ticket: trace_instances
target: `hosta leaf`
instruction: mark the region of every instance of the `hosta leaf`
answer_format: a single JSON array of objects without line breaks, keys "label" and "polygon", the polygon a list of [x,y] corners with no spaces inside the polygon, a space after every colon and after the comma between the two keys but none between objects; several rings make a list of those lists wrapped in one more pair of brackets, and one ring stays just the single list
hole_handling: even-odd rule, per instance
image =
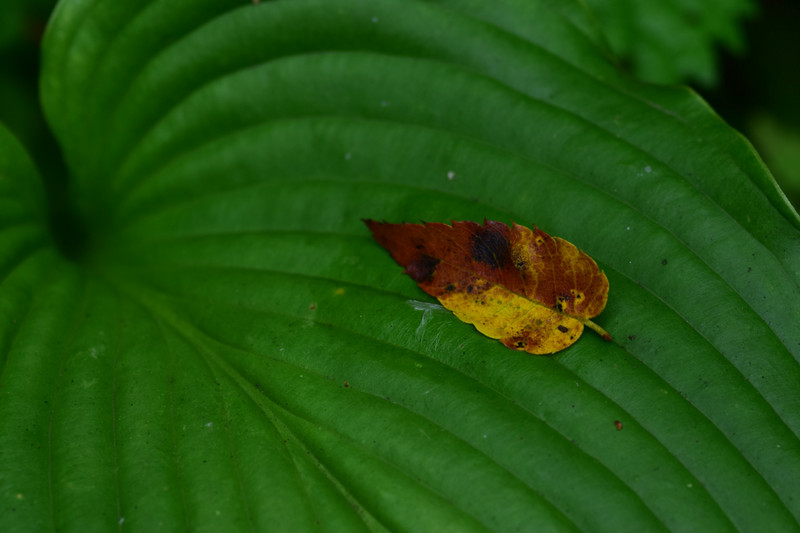
[{"label": "hosta leaf", "polygon": [[[800,333],[800,222],[750,146],[688,90],[641,86],[618,75],[597,44],[601,40],[578,3],[437,1],[291,0],[254,3],[226,0],[120,1],[64,0],[57,8],[44,41],[41,99],[69,167],[71,209],[88,234],[67,240],[58,224],[53,230],[75,261],[64,260],[52,244],[43,195],[34,168],[8,133],[0,137],[1,236],[2,371],[0,375],[0,530],[46,529],[375,530],[622,530],[789,530],[798,528]],[[568,240],[595,259],[614,289],[601,318],[616,342],[591,335],[551,358],[510,351],[435,305],[374,243],[361,218],[396,220],[513,220]]]}]

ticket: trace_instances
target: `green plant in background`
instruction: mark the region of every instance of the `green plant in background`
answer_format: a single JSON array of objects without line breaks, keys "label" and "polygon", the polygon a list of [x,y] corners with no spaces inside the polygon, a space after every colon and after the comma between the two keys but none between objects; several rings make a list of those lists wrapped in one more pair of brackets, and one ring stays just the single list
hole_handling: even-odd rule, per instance
[{"label": "green plant in background", "polygon": [[628,63],[637,77],[648,82],[673,84],[689,81],[708,88],[718,83],[717,46],[721,45],[734,51],[741,51],[744,46],[740,23],[743,18],[753,14],[754,6],[753,0],[717,0],[702,2],[687,0],[658,0],[650,2],[638,2],[634,0],[585,0],[596,15],[614,53]]},{"label": "green plant in background", "polygon": [[[607,60],[599,28],[579,3],[522,2],[302,0],[253,3],[225,0],[155,2],[65,0],[58,5],[44,39],[41,102],[66,160],[69,196],[49,195],[60,222],[48,224],[47,195],[27,151],[5,128],[0,132],[0,531],[55,529],[366,530],[547,530],[797,530],[800,513],[795,484],[800,475],[800,287],[800,220],[749,144],[688,89],[643,85],[623,75]],[[438,308],[372,240],[360,218],[447,221],[485,218],[539,226],[572,242],[596,258],[612,284],[607,307],[597,321],[614,336],[614,344],[589,335],[554,357],[534,357],[511,351]]]},{"label": "green plant in background", "polygon": [[[5,124],[36,158],[38,164],[44,172],[45,180],[56,174],[63,174],[54,155],[57,149],[49,133],[40,107],[37,88],[38,72],[38,44],[41,39],[47,18],[55,2],[51,0],[4,0],[0,17],[0,122]],[[58,177],[63,182],[63,176]]]}]

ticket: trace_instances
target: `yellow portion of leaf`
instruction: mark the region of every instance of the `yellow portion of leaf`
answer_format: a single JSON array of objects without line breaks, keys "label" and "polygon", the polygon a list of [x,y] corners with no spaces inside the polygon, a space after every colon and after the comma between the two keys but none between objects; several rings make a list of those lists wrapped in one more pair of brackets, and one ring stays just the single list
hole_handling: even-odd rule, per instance
[{"label": "yellow portion of leaf", "polygon": [[443,295],[438,298],[444,307],[452,311],[460,320],[474,325],[481,333],[494,339],[498,339],[510,348],[526,351],[533,354],[547,354],[554,353],[571,345],[579,338],[583,330],[583,324],[577,319],[561,314],[499,286],[495,285],[478,293],[454,293]]}]

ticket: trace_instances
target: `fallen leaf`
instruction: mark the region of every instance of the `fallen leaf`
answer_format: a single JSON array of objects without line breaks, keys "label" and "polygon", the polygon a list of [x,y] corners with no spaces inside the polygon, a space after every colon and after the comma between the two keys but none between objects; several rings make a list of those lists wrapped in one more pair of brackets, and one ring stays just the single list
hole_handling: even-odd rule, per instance
[{"label": "fallen leaf", "polygon": [[579,338],[586,325],[608,340],[612,339],[605,330],[590,320],[604,310],[609,288],[608,280],[593,259],[565,240],[551,236],[537,228],[532,229],[516,224],[511,227],[501,222],[485,221],[483,225],[473,222],[401,224],[364,220],[376,239],[420,286],[464,322],[471,323],[483,334],[499,340],[508,347],[534,354],[551,354],[570,346]]}]

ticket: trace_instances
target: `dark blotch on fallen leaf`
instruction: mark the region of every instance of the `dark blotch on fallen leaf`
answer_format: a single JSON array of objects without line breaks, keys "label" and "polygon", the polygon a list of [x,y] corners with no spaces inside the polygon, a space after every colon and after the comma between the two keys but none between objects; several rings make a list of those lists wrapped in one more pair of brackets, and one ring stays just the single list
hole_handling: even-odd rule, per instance
[{"label": "dark blotch on fallen leaf", "polygon": [[509,248],[510,244],[504,236],[491,228],[479,228],[472,237],[472,244],[471,255],[473,259],[488,265],[493,269],[502,268],[505,264],[510,255]]},{"label": "dark blotch on fallen leaf", "polygon": [[556,328],[563,333],[566,333],[568,330],[568,328],[562,325],[560,325]]},{"label": "dark blotch on fallen leaf", "polygon": [[423,255],[422,257],[410,263],[405,271],[415,282],[419,283],[431,279],[440,260],[428,255]]}]

